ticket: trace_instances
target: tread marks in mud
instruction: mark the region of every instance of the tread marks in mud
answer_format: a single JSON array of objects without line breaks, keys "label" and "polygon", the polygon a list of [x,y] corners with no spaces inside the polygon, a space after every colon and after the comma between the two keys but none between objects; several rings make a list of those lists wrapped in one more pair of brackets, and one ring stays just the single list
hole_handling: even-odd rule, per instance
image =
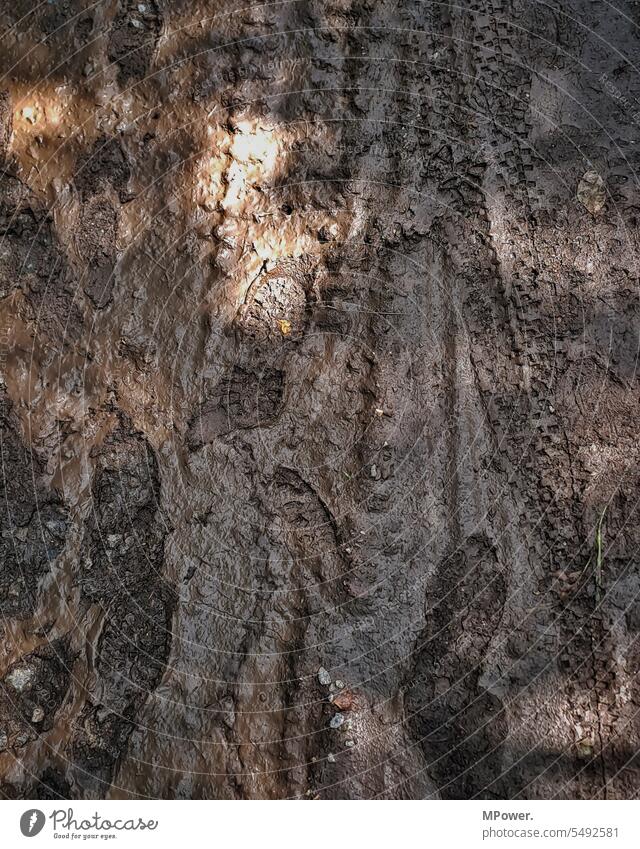
[{"label": "tread marks in mud", "polygon": [[25,655],[12,665],[0,682],[0,751],[7,749],[18,749],[52,729],[56,714],[62,704],[69,689],[73,659],[70,655],[68,641],[62,638]]},{"label": "tread marks in mud", "polygon": [[142,4],[136,0],[120,0],[119,9],[111,29],[108,46],[108,59],[118,66],[118,81],[122,84],[143,80],[148,73],[162,29],[162,18],[156,0],[145,0]]},{"label": "tread marks in mud", "polygon": [[406,702],[414,737],[418,739],[431,766],[429,771],[443,798],[463,798],[493,796],[497,791],[489,786],[500,773],[501,745],[507,733],[506,719],[501,701],[480,685],[484,659],[501,619],[506,596],[506,582],[494,550],[485,537],[471,537],[455,552],[440,563],[428,593],[427,627],[417,642],[418,658],[408,683]]},{"label": "tread marks in mud", "polygon": [[3,531],[0,541],[0,613],[5,616],[27,617],[36,610],[38,585],[64,547],[69,523],[67,509],[57,493],[48,489],[43,482],[44,466],[40,459],[23,443],[11,413],[11,405],[4,392],[0,392],[0,444],[2,464],[0,483],[0,512]]},{"label": "tread marks in mud", "polygon": [[158,512],[160,482],[157,461],[152,449],[142,435],[133,431],[123,416],[119,425],[98,451],[95,478],[92,486],[93,506],[87,521],[82,548],[82,564],[79,579],[83,597],[101,606],[105,619],[97,649],[96,663],[97,689],[87,701],[78,720],[72,749],[78,783],[91,791],[110,783],[116,761],[123,752],[139,711],[161,678],[169,652],[174,593],[162,577],[166,529]]},{"label": "tread marks in mud", "polygon": [[[491,17],[472,14],[474,53],[478,74],[478,110],[483,102],[493,120],[484,130],[493,161],[494,194],[503,196],[503,208],[509,210],[504,238],[516,248],[503,252],[498,270],[514,338],[511,347],[517,354],[511,376],[513,394],[482,391],[494,425],[508,435],[504,443],[518,472],[523,527],[534,525],[532,518],[544,513],[544,520],[536,524],[527,542],[541,564],[540,593],[551,598],[559,647],[558,667],[565,681],[564,706],[569,733],[575,735],[577,759],[560,779],[572,795],[606,793],[605,749],[614,734],[616,690],[613,638],[606,617],[595,603],[593,569],[582,569],[589,558],[587,546],[574,542],[585,538],[583,508],[576,480],[585,483],[584,474],[574,456],[570,426],[565,415],[550,404],[567,369],[567,336],[582,334],[582,304],[565,289],[571,285],[573,268],[549,282],[546,255],[557,252],[557,223],[548,245],[541,221],[549,217],[548,209],[537,209],[535,191],[540,157],[529,145],[531,127],[527,104],[531,80],[525,57],[540,49],[536,26],[531,37],[508,23],[515,13],[501,0],[493,0]],[[513,787],[520,781],[528,796],[548,792],[548,782],[534,788],[526,769],[508,777]],[[544,62],[562,63],[561,51],[545,46]],[[547,289],[553,291],[558,318],[549,312],[542,293]],[[556,40],[560,46],[566,37],[558,28]],[[527,21],[531,13],[526,4],[522,10]],[[536,438],[532,439],[531,423],[536,422]],[[509,349],[502,354],[505,361],[514,354]],[[563,765],[553,764],[553,773]]]}]

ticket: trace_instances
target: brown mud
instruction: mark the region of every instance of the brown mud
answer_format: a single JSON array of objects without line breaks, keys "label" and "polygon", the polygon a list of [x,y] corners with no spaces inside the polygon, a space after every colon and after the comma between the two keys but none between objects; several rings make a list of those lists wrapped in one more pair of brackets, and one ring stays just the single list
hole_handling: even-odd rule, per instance
[{"label": "brown mud", "polygon": [[632,798],[640,789],[640,704],[638,274],[640,127],[640,3],[519,0],[283,0],[261,4],[211,0],[13,0],[0,8],[0,412],[2,463],[0,602],[0,794],[7,798]]}]

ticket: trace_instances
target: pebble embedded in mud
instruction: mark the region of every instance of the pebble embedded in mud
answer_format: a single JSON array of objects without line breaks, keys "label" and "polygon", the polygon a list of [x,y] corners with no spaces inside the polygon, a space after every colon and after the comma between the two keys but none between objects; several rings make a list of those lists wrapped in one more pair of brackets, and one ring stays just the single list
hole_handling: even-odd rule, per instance
[{"label": "pebble embedded in mud", "polygon": [[18,692],[24,691],[32,682],[34,675],[34,670],[29,667],[21,666],[23,667],[17,667],[8,674],[5,680]]},{"label": "pebble embedded in mud", "polygon": [[328,671],[324,667],[320,667],[318,671],[318,679],[319,683],[323,686],[330,686],[332,682],[331,677]]},{"label": "pebble embedded in mud", "polygon": [[329,724],[331,729],[337,729],[341,727],[345,722],[345,716],[341,713],[336,713],[331,719]]}]

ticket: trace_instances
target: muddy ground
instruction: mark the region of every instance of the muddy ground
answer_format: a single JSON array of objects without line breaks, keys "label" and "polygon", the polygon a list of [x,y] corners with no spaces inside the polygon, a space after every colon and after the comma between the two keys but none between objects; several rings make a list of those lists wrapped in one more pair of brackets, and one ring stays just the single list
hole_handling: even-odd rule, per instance
[{"label": "muddy ground", "polygon": [[0,409],[3,490],[0,583],[0,793],[6,798],[630,798],[640,790],[640,681],[638,281],[640,126],[640,3],[579,0],[281,0],[265,3],[213,0],[4,0],[0,5]]}]

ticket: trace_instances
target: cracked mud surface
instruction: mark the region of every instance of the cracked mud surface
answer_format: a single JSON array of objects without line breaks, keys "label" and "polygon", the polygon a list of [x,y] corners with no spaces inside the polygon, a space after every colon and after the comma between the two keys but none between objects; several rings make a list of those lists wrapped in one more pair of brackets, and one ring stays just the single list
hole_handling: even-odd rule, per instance
[{"label": "cracked mud surface", "polygon": [[0,10],[0,415],[2,462],[0,528],[0,795],[7,798],[636,798],[640,789],[640,685],[638,263],[640,128],[640,3],[623,0],[615,11],[584,0],[465,0],[459,3],[338,0],[236,5],[215,0],[100,0],[96,3],[15,1]]}]

